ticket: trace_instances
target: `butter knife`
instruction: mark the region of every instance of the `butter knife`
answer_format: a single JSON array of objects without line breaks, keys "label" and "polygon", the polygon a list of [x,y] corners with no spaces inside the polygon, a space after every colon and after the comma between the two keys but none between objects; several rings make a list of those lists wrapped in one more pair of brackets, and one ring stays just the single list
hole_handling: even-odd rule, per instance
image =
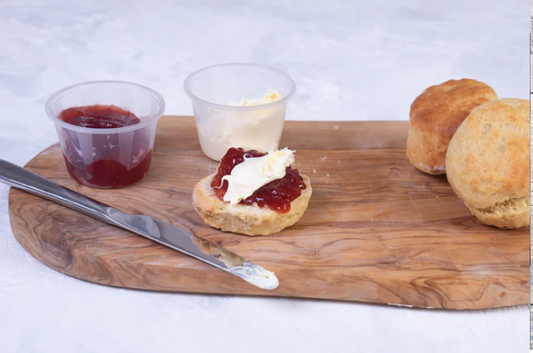
[{"label": "butter knife", "polygon": [[59,204],[91,217],[108,224],[125,229],[195,258],[222,270],[231,273],[260,288],[270,290],[278,288],[279,282],[275,274],[218,245],[201,238],[183,229],[145,215],[134,215],[122,212],[112,207],[57,184],[28,170],[4,160],[0,159],[0,181],[10,186]]}]

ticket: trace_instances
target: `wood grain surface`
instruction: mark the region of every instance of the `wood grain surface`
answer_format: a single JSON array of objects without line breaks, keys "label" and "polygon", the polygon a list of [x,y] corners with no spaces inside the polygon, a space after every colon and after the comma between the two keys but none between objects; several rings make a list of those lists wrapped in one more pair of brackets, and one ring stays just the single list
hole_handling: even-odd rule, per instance
[{"label": "wood grain surface", "polygon": [[517,305],[529,303],[529,228],[506,231],[483,225],[474,218],[449,186],[445,176],[436,177],[423,174],[410,165],[405,155],[408,122],[286,122],[280,147],[296,149],[296,167],[311,177],[314,192],[307,211],[299,223],[277,234],[266,237],[250,237],[221,232],[205,225],[191,204],[191,192],[196,182],[216,169],[217,163],[202,155],[192,117],[163,117],[159,123],[150,172],[142,181],[132,186],[115,190],[93,189],[79,185],[68,176],[59,146],[54,144],[27,164],[27,168],[60,184],[129,213],[146,214],[188,229],[275,272],[281,285],[274,291],[261,290],[235,277],[201,262],[123,230],[110,226],[40,198],[12,189],[9,196],[9,212],[14,235],[23,248],[47,266],[80,279],[112,286],[162,291],[301,297],[438,308],[475,309]]}]

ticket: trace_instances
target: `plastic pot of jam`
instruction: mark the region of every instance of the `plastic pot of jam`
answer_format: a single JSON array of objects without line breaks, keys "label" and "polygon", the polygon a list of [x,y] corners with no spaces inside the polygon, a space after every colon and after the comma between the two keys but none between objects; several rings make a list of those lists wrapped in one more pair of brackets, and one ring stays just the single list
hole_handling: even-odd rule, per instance
[{"label": "plastic pot of jam", "polygon": [[241,147],[247,150],[257,150],[263,152],[277,149],[280,141],[284,123],[287,103],[295,92],[296,84],[290,76],[282,72],[265,66],[250,64],[222,64],[204,68],[190,74],[183,83],[185,91],[192,101],[195,120],[202,151],[210,158],[220,161],[230,147]]},{"label": "plastic pot of jam", "polygon": [[162,116],[165,106],[164,98],[152,89],[133,83],[117,81],[94,81],[70,86],[52,95],[46,103],[47,114],[55,124],[67,169],[71,177],[83,185],[98,188],[118,188],[130,185],[142,179],[149,170],[158,119]]}]

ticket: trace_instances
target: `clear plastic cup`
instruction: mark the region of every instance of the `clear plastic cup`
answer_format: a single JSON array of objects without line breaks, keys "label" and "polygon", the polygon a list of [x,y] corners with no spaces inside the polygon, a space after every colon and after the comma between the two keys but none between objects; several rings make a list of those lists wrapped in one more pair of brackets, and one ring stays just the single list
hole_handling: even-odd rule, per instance
[{"label": "clear plastic cup", "polygon": [[[253,149],[263,152],[277,149],[280,141],[284,123],[287,103],[295,91],[296,86],[294,80],[286,74],[277,70],[263,66],[251,64],[222,64],[208,67],[198,70],[187,77],[184,83],[185,92],[191,98],[199,140],[204,154],[213,159],[219,161],[231,147],[241,147],[247,150]],[[265,104],[252,106],[233,106],[230,102],[238,102],[244,99],[261,99],[269,89],[277,90],[280,94],[281,98],[277,101]]]},{"label": "clear plastic cup", "polygon": [[[149,169],[157,124],[165,109],[165,103],[163,97],[152,89],[133,83],[117,81],[96,81],[74,85],[63,89],[52,95],[46,103],[46,112],[55,125],[68,172],[73,179],[86,186],[98,188],[118,188],[132,184],[140,180],[145,176]],[[141,121],[132,125],[115,128],[91,128],[74,125],[59,119],[61,112],[68,108],[78,107],[102,105],[119,107],[132,113]]]}]

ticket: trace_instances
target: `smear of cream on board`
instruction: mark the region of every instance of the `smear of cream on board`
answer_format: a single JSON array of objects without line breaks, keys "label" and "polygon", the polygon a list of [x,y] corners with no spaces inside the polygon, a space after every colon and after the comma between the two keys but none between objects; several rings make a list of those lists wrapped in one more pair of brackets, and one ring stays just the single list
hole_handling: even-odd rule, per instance
[{"label": "smear of cream on board", "polygon": [[249,262],[245,262],[242,266],[235,267],[230,269],[230,272],[240,277],[246,281],[263,289],[269,290],[273,290],[279,286],[279,280],[273,272],[266,270],[259,266],[253,264]]}]

